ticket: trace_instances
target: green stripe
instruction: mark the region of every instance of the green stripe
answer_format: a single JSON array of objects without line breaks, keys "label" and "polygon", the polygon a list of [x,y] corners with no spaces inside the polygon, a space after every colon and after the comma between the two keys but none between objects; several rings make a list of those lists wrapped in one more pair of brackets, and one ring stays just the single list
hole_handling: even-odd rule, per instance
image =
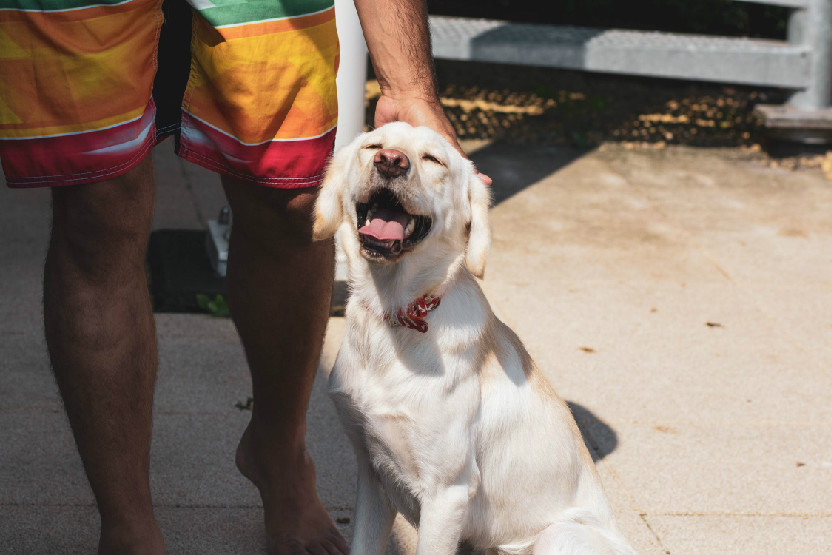
[{"label": "green stripe", "polygon": [[[291,17],[297,17],[319,12],[334,6],[334,0],[210,0],[214,7],[200,9],[200,13],[215,27]],[[94,5],[114,5],[125,3],[125,0],[0,0],[0,9],[39,11],[55,11],[84,8]]]},{"label": "green stripe", "polygon": [[93,5],[114,5],[124,3],[126,0],[0,0],[0,9],[26,10],[33,11],[56,11],[83,8]]},{"label": "green stripe", "polygon": [[200,14],[215,27],[255,22],[272,19],[278,19],[302,16],[326,10],[334,5],[334,0],[211,0],[215,7],[200,9]]}]

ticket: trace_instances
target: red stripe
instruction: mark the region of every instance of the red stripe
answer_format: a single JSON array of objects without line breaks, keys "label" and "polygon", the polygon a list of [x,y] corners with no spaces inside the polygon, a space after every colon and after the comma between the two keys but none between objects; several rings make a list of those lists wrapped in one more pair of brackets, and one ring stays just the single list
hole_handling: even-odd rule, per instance
[{"label": "red stripe", "polygon": [[8,186],[17,188],[80,184],[95,182],[124,174],[141,161],[155,142],[155,128],[154,123],[155,107],[151,101],[139,119],[106,129],[68,135],[16,140],[0,139],[0,155]]},{"label": "red stripe", "polygon": [[316,186],[321,182],[328,160],[331,155],[335,136],[335,128],[318,138],[283,141],[269,141],[256,145],[245,145],[188,114],[183,113],[180,156],[214,171],[238,178],[277,188],[296,188]]}]

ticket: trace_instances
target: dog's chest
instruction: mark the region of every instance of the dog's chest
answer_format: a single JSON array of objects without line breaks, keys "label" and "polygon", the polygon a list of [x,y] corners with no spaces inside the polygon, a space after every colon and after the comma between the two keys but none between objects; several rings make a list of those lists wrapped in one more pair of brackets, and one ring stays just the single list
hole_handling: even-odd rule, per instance
[{"label": "dog's chest", "polygon": [[365,380],[354,375],[350,386],[333,388],[332,393],[336,406],[349,423],[350,433],[378,470],[397,473],[393,478],[411,483],[419,483],[424,474],[419,454],[425,452],[426,446],[443,425],[431,409],[430,399],[439,399],[441,395],[435,383],[422,383],[424,378],[411,378],[403,380],[392,377],[373,376],[370,372],[363,372]]},{"label": "dog's chest", "polygon": [[356,450],[374,470],[392,503],[410,522],[417,523],[419,516],[419,493],[423,488],[426,472],[418,454],[422,446],[422,437],[409,412],[400,406],[395,408],[382,403],[368,404],[367,390],[364,395],[353,397],[341,392],[333,392],[332,396]]},{"label": "dog's chest", "polygon": [[470,454],[467,440],[461,435],[477,401],[478,386],[473,376],[459,380],[450,388],[446,375],[430,368],[442,363],[423,356],[423,374],[399,360],[379,367],[380,359],[371,357],[376,364],[372,367],[362,356],[346,347],[339,356],[330,379],[330,392],[356,449],[374,469],[390,499],[401,513],[412,522],[418,521],[419,509],[418,499],[435,485],[453,478]]}]

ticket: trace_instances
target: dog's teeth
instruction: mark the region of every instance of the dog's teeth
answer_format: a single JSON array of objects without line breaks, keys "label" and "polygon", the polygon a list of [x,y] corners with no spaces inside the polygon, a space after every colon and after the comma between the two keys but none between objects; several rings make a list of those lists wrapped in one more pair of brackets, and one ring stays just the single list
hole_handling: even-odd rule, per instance
[{"label": "dog's teeth", "polygon": [[365,221],[365,225],[369,225],[371,223],[372,219],[378,208],[378,204],[374,203],[370,209],[368,210],[367,215]]},{"label": "dog's teeth", "polygon": [[411,217],[408,221],[408,222],[404,230],[404,236],[406,237],[412,234],[415,229],[415,218]]},{"label": "dog's teeth", "polygon": [[367,214],[366,220],[366,224],[369,225],[372,220],[373,217],[378,209],[378,204],[374,203],[368,211]]}]

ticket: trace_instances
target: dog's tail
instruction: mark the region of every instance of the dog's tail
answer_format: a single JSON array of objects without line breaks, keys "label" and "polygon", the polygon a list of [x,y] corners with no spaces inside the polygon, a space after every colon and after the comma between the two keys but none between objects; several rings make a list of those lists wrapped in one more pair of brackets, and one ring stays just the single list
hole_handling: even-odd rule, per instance
[{"label": "dog's tail", "polygon": [[604,523],[588,510],[575,508],[565,511],[539,535],[534,545],[533,554],[538,555],[636,555],[633,550],[612,523]]}]

